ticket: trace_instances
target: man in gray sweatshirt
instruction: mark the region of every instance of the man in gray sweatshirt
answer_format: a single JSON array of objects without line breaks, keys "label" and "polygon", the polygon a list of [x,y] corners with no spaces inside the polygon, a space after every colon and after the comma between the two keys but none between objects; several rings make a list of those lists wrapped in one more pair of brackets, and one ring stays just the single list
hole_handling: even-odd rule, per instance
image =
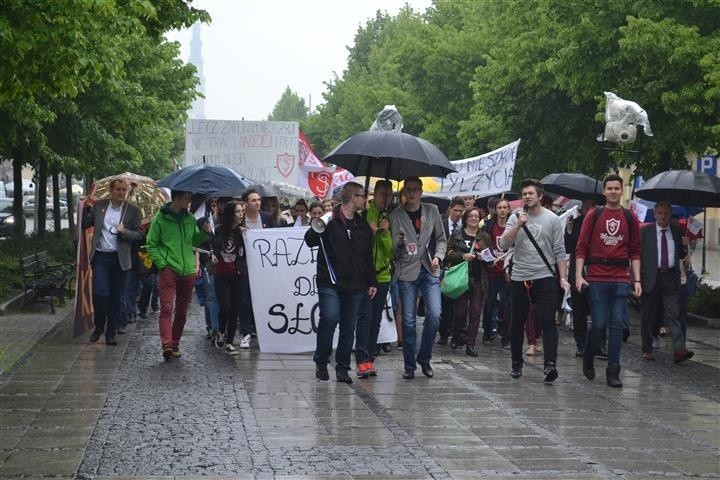
[{"label": "man in gray sweatshirt", "polygon": [[[570,287],[567,281],[567,257],[564,245],[564,228],[560,219],[552,212],[542,207],[541,202],[543,194],[541,182],[534,179],[524,179],[521,184],[521,192],[523,203],[523,209],[511,215],[507,222],[505,232],[501,238],[501,243],[504,250],[514,246],[513,264],[511,275],[511,291],[512,311],[511,330],[512,378],[519,378],[522,374],[523,361],[522,354],[524,326],[532,303],[535,307],[535,314],[543,332],[544,354],[544,383],[552,383],[558,376],[556,365],[558,337],[555,316],[558,305],[559,287],[568,292]],[[533,244],[527,232],[533,237],[537,247]]]},{"label": "man in gray sweatshirt", "polygon": [[404,183],[405,203],[391,212],[389,216],[395,261],[394,279],[398,280],[402,310],[404,371],[403,378],[412,380],[416,368],[416,304],[419,292],[422,292],[426,314],[423,326],[422,338],[417,359],[425,376],[432,377],[433,373],[430,363],[434,341],[438,330],[441,311],[441,299],[439,279],[441,263],[445,256],[447,241],[439,212],[436,206],[428,203],[421,203],[422,191],[422,181],[417,177],[407,177]]}]

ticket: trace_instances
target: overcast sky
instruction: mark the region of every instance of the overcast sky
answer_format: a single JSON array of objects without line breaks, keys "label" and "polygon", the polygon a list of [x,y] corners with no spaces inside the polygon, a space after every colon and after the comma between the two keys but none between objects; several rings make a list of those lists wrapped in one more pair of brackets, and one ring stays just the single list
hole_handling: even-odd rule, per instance
[{"label": "overcast sky", "polygon": [[[200,0],[192,4],[208,11],[212,18],[211,24],[200,26],[203,49],[206,118],[230,120],[265,120],[287,86],[314,108],[323,101],[324,82],[331,80],[335,71],[340,77],[347,63],[347,47],[352,45],[357,31],[379,9],[395,15],[406,2],[416,10],[424,11],[431,4],[431,0],[254,0]],[[191,33],[190,29],[167,33],[167,39],[181,42],[181,54],[184,61],[189,59]]]}]

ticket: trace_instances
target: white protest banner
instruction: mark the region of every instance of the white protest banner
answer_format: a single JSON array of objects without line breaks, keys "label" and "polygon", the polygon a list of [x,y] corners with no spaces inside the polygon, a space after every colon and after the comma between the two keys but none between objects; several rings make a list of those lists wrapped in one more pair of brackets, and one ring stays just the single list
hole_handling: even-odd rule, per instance
[{"label": "white protest banner", "polygon": [[[316,346],[316,335],[319,313],[317,287],[315,282],[316,272],[317,248],[310,248],[304,242],[304,235],[308,227],[293,227],[272,229],[246,230],[244,236],[248,265],[253,308],[260,350],[271,353],[297,353],[314,351]],[[395,341],[397,337],[388,295],[378,340],[379,344]],[[333,345],[337,344],[338,331],[336,329]]]},{"label": "white protest banner", "polygon": [[697,236],[703,229],[703,223],[695,218],[693,217],[688,217],[687,224],[687,230],[693,235]]},{"label": "white protest banner", "polygon": [[646,218],[649,207],[641,202],[634,200],[630,202],[629,208],[631,212],[635,215],[639,222],[644,222]]},{"label": "white protest banner", "polygon": [[187,119],[186,124],[185,155],[184,166],[203,163],[203,156],[206,163],[230,167],[242,175],[258,182],[276,182],[296,184],[298,156],[298,141],[299,127],[297,122],[242,121]]},{"label": "white protest banner", "polygon": [[520,139],[495,150],[475,157],[450,162],[457,168],[457,173],[451,173],[446,177],[434,177],[440,185],[439,191],[434,191],[432,195],[461,196],[467,196],[472,195],[482,197],[505,192],[510,190],[512,185],[514,166]]},{"label": "white protest banner", "polygon": [[559,219],[563,221],[563,225],[564,224],[566,223],[568,218],[572,218],[575,219],[579,217],[580,213],[579,209],[577,205],[575,205],[570,209],[559,215]]}]

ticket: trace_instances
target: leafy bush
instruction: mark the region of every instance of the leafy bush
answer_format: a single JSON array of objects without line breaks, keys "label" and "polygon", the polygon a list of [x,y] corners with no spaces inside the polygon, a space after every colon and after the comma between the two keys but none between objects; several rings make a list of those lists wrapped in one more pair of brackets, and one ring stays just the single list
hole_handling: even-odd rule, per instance
[{"label": "leafy bush", "polygon": [[716,288],[706,284],[701,284],[698,288],[695,294],[690,301],[688,305],[688,312],[711,318],[720,318],[720,288]]},{"label": "leafy bush", "polygon": [[75,262],[76,246],[74,239],[69,230],[63,229],[59,238],[55,237],[54,233],[48,232],[42,240],[35,235],[25,236],[21,239],[9,238],[0,241],[0,301],[6,301],[22,290],[22,279],[19,262],[19,258],[41,251],[47,251],[51,264]]}]

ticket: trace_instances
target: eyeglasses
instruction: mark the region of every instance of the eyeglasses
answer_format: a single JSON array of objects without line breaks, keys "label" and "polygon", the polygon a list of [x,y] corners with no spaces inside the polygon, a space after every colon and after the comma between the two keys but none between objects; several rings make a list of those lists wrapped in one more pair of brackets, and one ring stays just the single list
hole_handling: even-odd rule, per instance
[{"label": "eyeglasses", "polygon": [[357,193],[353,195],[359,197],[367,198],[368,195],[363,193]]}]

